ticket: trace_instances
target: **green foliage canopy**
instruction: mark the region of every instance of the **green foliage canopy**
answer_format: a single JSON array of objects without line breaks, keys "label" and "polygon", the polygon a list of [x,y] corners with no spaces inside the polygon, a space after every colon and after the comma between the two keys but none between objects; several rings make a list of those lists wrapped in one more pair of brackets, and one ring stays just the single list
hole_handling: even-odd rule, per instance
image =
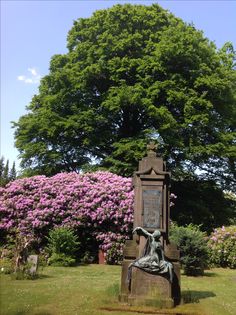
[{"label": "green foliage canopy", "polygon": [[50,63],[50,72],[41,81],[38,95],[34,96],[28,108],[28,113],[20,118],[18,122],[14,123],[16,146],[20,151],[23,167],[33,170],[35,174],[42,173],[51,175],[63,170],[67,171],[78,170],[95,159],[99,166],[104,167],[123,175],[129,176],[136,169],[138,160],[144,155],[147,141],[154,138],[161,144],[159,149],[168,163],[168,167],[173,170],[176,178],[185,172],[193,173],[196,168],[204,170],[207,177],[220,180],[228,186],[235,176],[235,149],[233,145],[235,137],[235,53],[231,44],[227,43],[220,50],[192,25],[188,25],[157,5],[147,6],[126,4],[115,6],[106,10],[97,11],[89,18],[76,20],[68,35],[68,54],[53,56]]},{"label": "green foliage canopy", "polygon": [[176,222],[179,226],[193,223],[196,225],[200,225],[202,231],[211,232],[216,226],[229,225],[236,222],[236,202],[233,197],[227,196],[217,184],[211,181],[191,180],[185,180],[183,181],[173,181],[171,189],[173,193],[177,195],[177,199],[174,200],[174,206],[171,210],[171,219]]}]

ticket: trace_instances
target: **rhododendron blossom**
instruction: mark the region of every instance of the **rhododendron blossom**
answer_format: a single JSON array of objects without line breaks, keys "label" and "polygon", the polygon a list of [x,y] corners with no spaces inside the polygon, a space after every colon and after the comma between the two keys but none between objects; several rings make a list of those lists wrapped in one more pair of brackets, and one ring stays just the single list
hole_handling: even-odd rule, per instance
[{"label": "rhododendron blossom", "polygon": [[220,267],[225,267],[236,268],[236,225],[226,227],[224,226],[214,229],[214,230],[211,234],[208,241],[208,245],[210,252],[210,262],[214,265]]},{"label": "rhododendron blossom", "polygon": [[132,228],[133,216],[133,202],[134,196],[131,179],[122,177],[108,172],[97,172],[84,174],[70,173],[61,173],[49,178],[45,176],[36,176],[29,178],[20,179],[10,183],[4,188],[0,188],[0,229],[10,231],[16,228],[21,233],[40,239],[48,235],[49,230],[57,226],[67,226],[73,228],[77,228],[81,227],[90,230],[92,235],[98,240],[101,249],[106,253],[116,241],[119,245],[117,249],[119,256],[122,249],[122,244],[127,237]]},{"label": "rhododendron blossom", "polygon": [[[52,177],[38,176],[16,180],[10,183],[4,188],[0,188],[0,230],[7,232],[11,232],[17,229],[22,234],[36,239],[40,242],[47,236],[50,230],[56,227],[66,226],[75,229],[84,229],[93,237],[98,241],[99,248],[104,251],[107,262],[117,263],[122,259],[123,245],[126,239],[130,237],[133,225],[133,210],[134,194],[131,178],[126,178],[107,172],[98,171],[100,172],[82,174],[72,173],[60,173]],[[171,200],[176,199],[175,195],[171,194]]]}]

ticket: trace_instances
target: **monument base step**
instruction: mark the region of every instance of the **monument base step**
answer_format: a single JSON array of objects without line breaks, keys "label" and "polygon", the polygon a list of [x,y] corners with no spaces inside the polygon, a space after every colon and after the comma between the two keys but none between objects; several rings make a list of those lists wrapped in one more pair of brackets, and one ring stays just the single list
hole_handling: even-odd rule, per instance
[{"label": "monument base step", "polygon": [[141,295],[136,296],[124,294],[120,294],[119,297],[119,302],[124,303],[126,303],[131,306],[149,306],[156,307],[162,309],[174,308],[174,303],[173,299],[169,298],[164,299],[162,298],[154,298],[143,296],[139,296]]}]

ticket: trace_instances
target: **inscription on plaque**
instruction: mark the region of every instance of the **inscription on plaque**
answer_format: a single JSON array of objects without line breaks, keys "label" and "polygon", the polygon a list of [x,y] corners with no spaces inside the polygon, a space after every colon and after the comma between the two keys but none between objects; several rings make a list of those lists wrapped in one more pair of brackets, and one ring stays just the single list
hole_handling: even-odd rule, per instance
[{"label": "inscription on plaque", "polygon": [[161,190],[147,189],[143,191],[143,219],[144,227],[149,228],[160,228],[160,218],[162,202],[162,197]]}]

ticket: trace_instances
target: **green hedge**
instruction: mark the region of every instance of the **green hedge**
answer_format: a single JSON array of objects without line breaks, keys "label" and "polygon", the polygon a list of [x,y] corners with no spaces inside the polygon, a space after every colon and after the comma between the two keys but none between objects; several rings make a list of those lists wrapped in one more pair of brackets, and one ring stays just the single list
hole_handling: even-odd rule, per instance
[{"label": "green hedge", "polygon": [[204,270],[207,266],[208,258],[208,251],[206,239],[206,235],[204,232],[200,231],[199,227],[192,224],[185,226],[178,226],[172,222],[170,232],[170,240],[178,245],[180,252],[180,259],[181,265],[186,275],[194,276],[203,275]]}]

